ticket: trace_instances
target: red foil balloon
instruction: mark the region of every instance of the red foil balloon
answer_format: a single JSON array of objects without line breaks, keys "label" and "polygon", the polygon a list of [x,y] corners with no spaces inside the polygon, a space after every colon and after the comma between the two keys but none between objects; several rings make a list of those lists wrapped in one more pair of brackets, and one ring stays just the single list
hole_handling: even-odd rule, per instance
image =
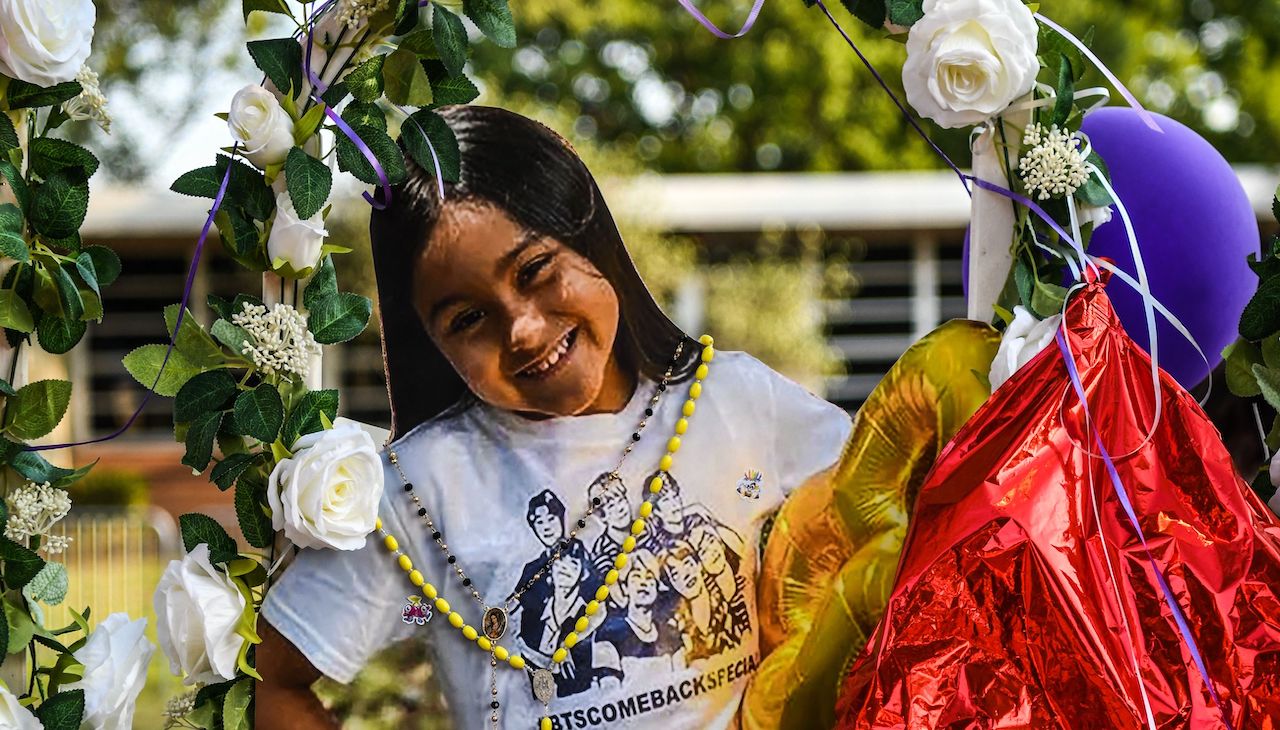
[{"label": "red foil balloon", "polygon": [[1079,293],[1067,310],[1068,336],[1095,423],[1139,517],[1142,529],[1185,615],[1223,707],[1217,706],[1207,690],[1100,458],[1083,450],[1090,439],[1060,351],[1052,344],[996,392],[943,451],[920,491],[887,613],[847,677],[837,710],[839,728],[1149,728],[1148,711],[1157,728],[1225,728],[1223,712],[1234,728],[1274,728],[1280,721],[1280,525],[1238,475],[1218,433],[1192,397],[1161,371],[1162,414],[1149,442],[1154,405],[1149,358],[1123,331],[1100,282]]}]

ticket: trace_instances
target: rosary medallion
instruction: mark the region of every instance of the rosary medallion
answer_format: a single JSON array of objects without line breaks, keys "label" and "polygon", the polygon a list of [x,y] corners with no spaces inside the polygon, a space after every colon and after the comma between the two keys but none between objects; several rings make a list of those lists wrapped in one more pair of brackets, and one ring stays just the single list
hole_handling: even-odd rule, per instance
[{"label": "rosary medallion", "polygon": [[489,607],[484,611],[482,622],[482,627],[484,635],[489,639],[496,642],[504,636],[508,626],[508,617],[506,612],[503,608],[497,607]]},{"label": "rosary medallion", "polygon": [[433,611],[430,606],[421,602],[420,596],[414,595],[407,598],[407,602],[402,610],[402,621],[407,624],[415,624],[421,626],[429,622],[433,615]]},{"label": "rosary medallion", "polygon": [[536,699],[545,706],[548,705],[555,696],[556,686],[554,675],[549,671],[545,669],[537,669],[532,672],[532,688]]}]

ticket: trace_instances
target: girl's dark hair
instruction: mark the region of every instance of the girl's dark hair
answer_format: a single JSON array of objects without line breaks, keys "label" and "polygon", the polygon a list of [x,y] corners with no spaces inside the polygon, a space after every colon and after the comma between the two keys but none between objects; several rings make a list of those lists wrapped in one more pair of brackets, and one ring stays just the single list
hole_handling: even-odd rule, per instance
[{"label": "girl's dark hair", "polygon": [[406,154],[407,178],[393,188],[389,206],[371,212],[370,231],[378,297],[385,374],[391,408],[391,438],[397,438],[430,418],[468,408],[477,399],[429,337],[413,305],[415,263],[432,236],[444,205],[466,201],[491,203],[527,230],[557,239],[592,262],[615,289],[621,312],[614,353],[622,365],[657,381],[663,376],[678,342],[685,340],[684,352],[673,370],[672,382],[688,379],[697,365],[700,346],[666,316],[642,282],[594,178],[566,140],[541,123],[502,108],[456,104],[436,110],[456,135],[461,160],[459,182],[444,182],[444,200],[440,200],[435,172],[425,170]]}]

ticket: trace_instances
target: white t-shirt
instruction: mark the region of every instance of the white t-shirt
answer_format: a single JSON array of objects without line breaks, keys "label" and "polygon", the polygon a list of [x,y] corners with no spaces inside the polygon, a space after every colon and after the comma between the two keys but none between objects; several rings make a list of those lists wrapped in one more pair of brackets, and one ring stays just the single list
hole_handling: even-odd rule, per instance
[{"label": "white t-shirt", "polygon": [[[743,352],[718,352],[664,489],[624,573],[557,675],[557,694],[549,710],[556,730],[609,726],[708,729],[737,727],[736,713],[747,682],[759,664],[755,594],[762,523],[792,489],[836,462],[852,428],[849,415]],[[615,466],[654,393],[654,383],[644,378],[621,412],[532,420],[482,404],[453,417],[424,422],[390,445],[428,513],[487,604],[501,605],[548,561],[551,546],[570,533],[596,494],[606,499],[559,558],[514,604],[503,645],[541,668],[596,592],[638,510],[686,398],[688,382],[670,385],[621,472],[626,511],[615,481],[604,494],[592,483]],[[403,623],[400,612],[414,589],[376,535],[357,551],[304,550],[269,591],[262,614],[326,676],[349,683],[374,653],[405,637],[423,638],[460,730],[490,727],[490,657],[438,614],[423,627]],[[459,582],[384,452],[386,484],[381,510],[384,525],[426,577],[471,625],[480,629],[481,606]],[[544,708],[532,695],[529,675],[499,663],[500,728],[535,728]],[[760,472],[757,499],[748,495],[747,472]]]}]

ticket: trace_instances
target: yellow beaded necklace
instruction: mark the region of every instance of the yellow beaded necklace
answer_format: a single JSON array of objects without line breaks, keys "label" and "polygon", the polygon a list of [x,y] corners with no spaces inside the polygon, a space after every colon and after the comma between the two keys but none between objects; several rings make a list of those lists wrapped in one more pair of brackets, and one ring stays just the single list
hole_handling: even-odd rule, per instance
[{"label": "yellow beaded necklace", "polygon": [[[397,538],[385,529],[382,519],[378,517],[375,526],[385,546],[396,558],[400,568],[406,572],[409,580],[440,613],[446,616],[450,625],[461,630],[462,635],[491,657],[491,667],[503,661],[513,670],[528,670],[524,659],[469,625],[432,583],[428,582],[401,547]],[[653,498],[663,489],[664,481],[661,474],[650,479],[649,490],[652,496],[640,504],[639,515],[631,525],[631,534],[622,543],[609,571],[595,593],[595,599],[586,604],[572,632],[567,633],[551,657],[553,664],[561,664],[589,626],[590,617],[596,614],[620,575],[637,543],[637,538],[646,530],[646,522],[653,510]],[[688,419],[693,416],[714,354],[713,337],[704,334],[699,340],[702,345],[701,362],[689,387],[687,399],[682,407],[682,415],[674,425],[674,433],[667,442],[666,452],[659,462],[659,472],[666,473],[671,469],[674,456],[681,446],[681,437],[688,431]],[[549,704],[555,693],[555,681],[551,671],[540,669],[532,672],[534,694],[544,706],[544,714],[540,721],[540,730],[551,730],[552,722],[549,713]],[[496,699],[492,703],[495,723],[498,704]],[[491,682],[493,695],[497,695],[496,678]],[[419,600],[417,595],[409,597],[414,604]]]}]

